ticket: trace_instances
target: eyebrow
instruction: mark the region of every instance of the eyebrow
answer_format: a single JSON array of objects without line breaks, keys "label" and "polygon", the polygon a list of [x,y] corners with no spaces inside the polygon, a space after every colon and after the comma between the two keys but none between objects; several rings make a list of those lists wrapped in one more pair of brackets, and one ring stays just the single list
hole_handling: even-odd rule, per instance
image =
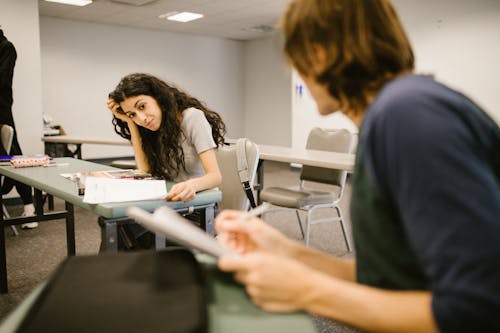
[{"label": "eyebrow", "polygon": [[137,108],[137,106],[141,101],[142,103],[142,99],[139,99],[135,102],[134,107]]},{"label": "eyebrow", "polygon": [[[138,99],[134,104],[134,108],[137,108],[137,106],[141,101],[142,103],[142,99]],[[131,113],[133,113],[136,111],[125,111],[125,112],[127,115]]]}]

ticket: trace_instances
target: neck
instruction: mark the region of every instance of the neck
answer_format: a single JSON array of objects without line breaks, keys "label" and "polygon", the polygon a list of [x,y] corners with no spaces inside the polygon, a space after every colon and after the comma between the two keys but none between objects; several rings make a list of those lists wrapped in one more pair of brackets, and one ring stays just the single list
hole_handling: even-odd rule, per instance
[{"label": "neck", "polygon": [[349,115],[349,117],[359,128],[361,124],[365,114],[366,109],[371,104],[382,88],[385,84],[395,79],[413,73],[409,69],[408,71],[404,71],[397,74],[386,74],[387,81],[386,79],[383,85],[376,90],[372,91],[365,91],[364,93],[366,100],[366,107],[364,110],[356,110]]}]

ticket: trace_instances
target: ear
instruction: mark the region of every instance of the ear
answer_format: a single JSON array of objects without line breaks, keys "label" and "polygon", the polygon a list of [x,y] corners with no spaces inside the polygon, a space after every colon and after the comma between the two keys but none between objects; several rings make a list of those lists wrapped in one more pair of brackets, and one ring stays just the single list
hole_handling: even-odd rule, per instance
[{"label": "ear", "polygon": [[314,44],[312,48],[314,51],[313,59],[315,60],[313,68],[314,74],[317,75],[321,73],[324,69],[327,63],[327,53],[324,47],[319,44]]}]

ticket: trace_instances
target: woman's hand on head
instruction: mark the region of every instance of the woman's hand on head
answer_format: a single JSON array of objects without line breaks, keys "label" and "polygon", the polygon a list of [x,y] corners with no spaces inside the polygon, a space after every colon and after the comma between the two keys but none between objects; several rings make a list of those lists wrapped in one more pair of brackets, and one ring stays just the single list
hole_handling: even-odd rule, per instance
[{"label": "woman's hand on head", "polygon": [[181,201],[185,202],[190,201],[194,199],[196,195],[196,190],[193,184],[189,181],[186,181],[175,184],[171,189],[165,198],[165,200],[170,201]]},{"label": "woman's hand on head", "polygon": [[107,106],[108,108],[113,114],[116,118],[121,120],[127,123],[128,124],[133,123],[132,119],[127,116],[123,111],[121,108],[120,104],[115,101],[114,99],[110,98],[109,98],[107,102]]},{"label": "woman's hand on head", "polygon": [[215,227],[220,240],[227,246],[241,254],[257,251],[264,251],[285,256],[293,256],[294,243],[281,233],[260,219],[256,218],[245,220],[245,212],[232,210],[224,210],[216,217]]},{"label": "woman's hand on head", "polygon": [[218,266],[222,271],[233,272],[236,280],[245,285],[247,292],[255,304],[268,311],[281,312],[289,312],[303,309],[306,307],[309,293],[314,290],[314,284],[311,280],[311,275],[317,274],[314,270],[291,258],[287,258],[267,252],[258,251],[239,256],[224,256],[219,259]]}]

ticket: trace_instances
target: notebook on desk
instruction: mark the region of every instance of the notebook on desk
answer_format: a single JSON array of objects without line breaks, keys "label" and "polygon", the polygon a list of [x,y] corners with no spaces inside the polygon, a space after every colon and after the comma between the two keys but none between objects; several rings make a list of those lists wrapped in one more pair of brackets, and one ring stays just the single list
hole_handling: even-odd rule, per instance
[{"label": "notebook on desk", "polygon": [[93,204],[119,202],[137,201],[146,200],[160,200],[165,198],[167,194],[167,188],[164,180],[154,178],[149,174],[139,170],[128,169],[126,170],[110,170],[66,173],[62,173],[61,176],[75,183],[79,195],[84,195],[83,202]]}]

